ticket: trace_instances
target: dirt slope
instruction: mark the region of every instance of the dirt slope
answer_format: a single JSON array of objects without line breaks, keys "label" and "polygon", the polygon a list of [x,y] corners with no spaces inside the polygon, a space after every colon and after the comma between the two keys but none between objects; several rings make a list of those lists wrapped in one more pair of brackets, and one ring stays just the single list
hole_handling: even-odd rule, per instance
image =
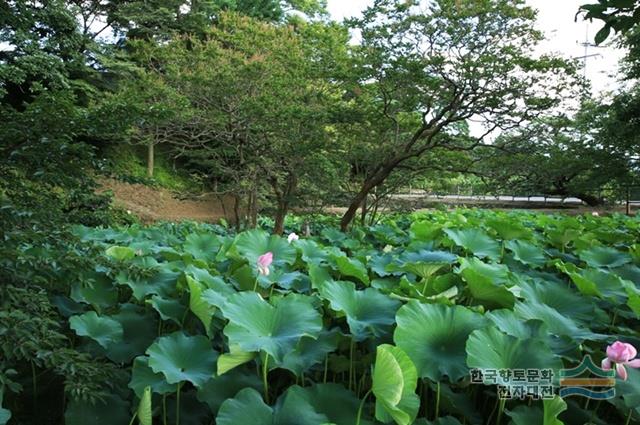
[{"label": "dirt slope", "polygon": [[229,198],[225,199],[225,206],[219,197],[212,195],[179,199],[175,193],[165,189],[152,187],[140,184],[132,184],[110,179],[100,180],[100,192],[109,191],[113,192],[115,205],[127,210],[139,217],[143,222],[193,220],[207,222],[214,222],[224,217],[228,219],[228,215],[233,210]]}]

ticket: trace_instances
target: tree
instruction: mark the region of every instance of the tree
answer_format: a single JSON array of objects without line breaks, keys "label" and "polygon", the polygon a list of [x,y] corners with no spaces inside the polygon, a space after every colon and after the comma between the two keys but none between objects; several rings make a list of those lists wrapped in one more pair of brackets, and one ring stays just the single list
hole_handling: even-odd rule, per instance
[{"label": "tree", "polygon": [[599,3],[585,4],[580,7],[578,14],[582,14],[583,19],[592,21],[596,19],[604,22],[604,26],[599,30],[595,37],[596,44],[600,44],[608,38],[613,30],[617,33],[625,34],[637,25],[640,21],[640,2],[633,0],[598,0]]},{"label": "tree", "polygon": [[[239,221],[241,199],[245,199],[250,223],[255,225],[262,190],[268,187],[275,204],[275,233],[282,233],[285,216],[311,172],[318,153],[329,151],[325,129],[328,119],[326,105],[334,91],[332,85],[326,82],[319,63],[319,51],[312,48],[313,43],[307,44],[301,33],[304,29],[271,24],[234,14],[220,14],[218,25],[211,29],[206,38],[182,37],[157,48],[149,60],[157,65],[145,67],[156,70],[156,76],[188,101],[192,114],[167,126],[165,139],[175,147],[177,155],[186,159],[216,182],[226,187],[236,200],[236,223]],[[346,44],[346,31],[341,32]]]},{"label": "tree", "polygon": [[[359,63],[353,102],[363,113],[363,123],[373,124],[367,143],[372,144],[375,160],[341,220],[343,231],[348,227],[368,193],[385,182],[392,173],[408,162],[419,158],[429,152],[446,151],[468,151],[482,146],[486,138],[495,130],[517,127],[559,104],[563,92],[572,84],[563,78],[572,68],[562,60],[546,56],[534,58],[531,51],[542,36],[533,27],[536,14],[521,1],[496,0],[460,3],[450,0],[438,0],[427,4],[395,0],[379,0],[351,25],[361,31],[362,43],[357,59]],[[484,121],[487,132],[477,137],[460,137],[460,124],[472,118]]]},{"label": "tree", "polygon": [[574,117],[556,117],[543,119],[513,133],[501,135],[501,144],[514,147],[512,151],[483,159],[476,170],[481,175],[485,177],[490,188],[506,190],[527,195],[544,195],[568,197],[577,197],[592,206],[601,205],[605,200],[604,192],[618,191],[629,182],[633,169],[631,152],[624,148],[624,144],[609,128],[618,118],[608,105],[585,101],[579,113]]}]

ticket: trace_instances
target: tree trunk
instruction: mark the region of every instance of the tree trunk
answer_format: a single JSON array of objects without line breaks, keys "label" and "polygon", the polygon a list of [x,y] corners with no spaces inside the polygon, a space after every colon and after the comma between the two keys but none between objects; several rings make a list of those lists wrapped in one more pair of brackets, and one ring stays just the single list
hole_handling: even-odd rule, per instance
[{"label": "tree trunk", "polygon": [[151,139],[148,143],[148,147],[147,166],[147,176],[151,178],[152,176],[153,178],[154,168],[154,148],[155,144]]},{"label": "tree trunk", "polygon": [[366,222],[367,210],[367,203],[368,193],[364,198],[361,205],[361,215],[360,217],[361,225],[364,226]]},{"label": "tree trunk", "polygon": [[362,204],[371,190],[384,182],[398,164],[402,162],[403,158],[395,158],[388,161],[374,174],[365,180],[359,192],[353,198],[347,210],[340,220],[340,227],[343,232],[347,231],[350,224],[356,216],[358,209]]},{"label": "tree trunk", "polygon": [[234,224],[236,229],[239,233],[240,229],[241,222],[240,215],[240,198],[237,194],[233,194],[234,202],[233,208],[234,216]]},{"label": "tree trunk", "polygon": [[294,172],[288,170],[284,190],[280,190],[278,183],[278,179],[274,177],[269,180],[271,184],[276,198],[277,207],[274,219],[275,220],[273,233],[277,235],[282,235],[284,232],[284,224],[290,205],[291,196],[293,195],[297,187],[297,177]]},{"label": "tree trunk", "polygon": [[363,184],[359,192],[355,195],[350,204],[347,210],[342,217],[340,223],[340,227],[343,232],[347,231],[350,224],[356,216],[358,209],[361,205],[367,195],[373,187],[373,186],[369,180],[366,180]]},{"label": "tree trunk", "polygon": [[275,215],[275,221],[273,233],[277,235],[282,235],[284,232],[284,225],[285,219],[288,209],[287,203],[283,201],[284,202],[278,202],[278,204]]}]

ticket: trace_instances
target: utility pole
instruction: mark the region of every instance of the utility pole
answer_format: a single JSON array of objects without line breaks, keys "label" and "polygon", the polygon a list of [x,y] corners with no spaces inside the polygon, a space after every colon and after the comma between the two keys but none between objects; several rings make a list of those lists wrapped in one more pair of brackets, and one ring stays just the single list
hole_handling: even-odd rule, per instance
[{"label": "utility pole", "polygon": [[587,59],[591,57],[596,57],[601,56],[599,53],[589,54],[589,48],[592,47],[596,48],[603,47],[592,43],[589,40],[589,28],[586,24],[585,35],[585,41],[579,44],[584,47],[584,56],[575,57],[574,59],[583,59],[583,77],[586,82],[587,78]]}]

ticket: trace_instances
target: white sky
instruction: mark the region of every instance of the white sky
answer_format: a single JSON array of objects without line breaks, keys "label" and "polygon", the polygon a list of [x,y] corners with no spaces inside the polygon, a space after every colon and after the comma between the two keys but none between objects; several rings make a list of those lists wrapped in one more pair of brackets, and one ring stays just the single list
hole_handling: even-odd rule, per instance
[{"label": "white sky", "polygon": [[[575,23],[575,16],[580,5],[588,2],[584,0],[527,0],[528,4],[539,10],[538,19],[538,28],[544,32],[547,39],[540,47],[540,52],[554,52],[570,58],[582,57],[585,53],[585,47],[581,45],[587,38],[591,44],[595,34],[600,28],[599,20],[592,23],[585,22],[580,18]],[[602,94],[615,89],[618,85],[616,75],[618,62],[625,52],[611,47],[588,47],[588,54],[596,54],[600,56],[588,58],[587,63],[586,76],[592,83],[594,94]],[[346,17],[356,16],[369,5],[373,3],[373,0],[328,0],[328,9],[334,19],[340,21]]]}]

